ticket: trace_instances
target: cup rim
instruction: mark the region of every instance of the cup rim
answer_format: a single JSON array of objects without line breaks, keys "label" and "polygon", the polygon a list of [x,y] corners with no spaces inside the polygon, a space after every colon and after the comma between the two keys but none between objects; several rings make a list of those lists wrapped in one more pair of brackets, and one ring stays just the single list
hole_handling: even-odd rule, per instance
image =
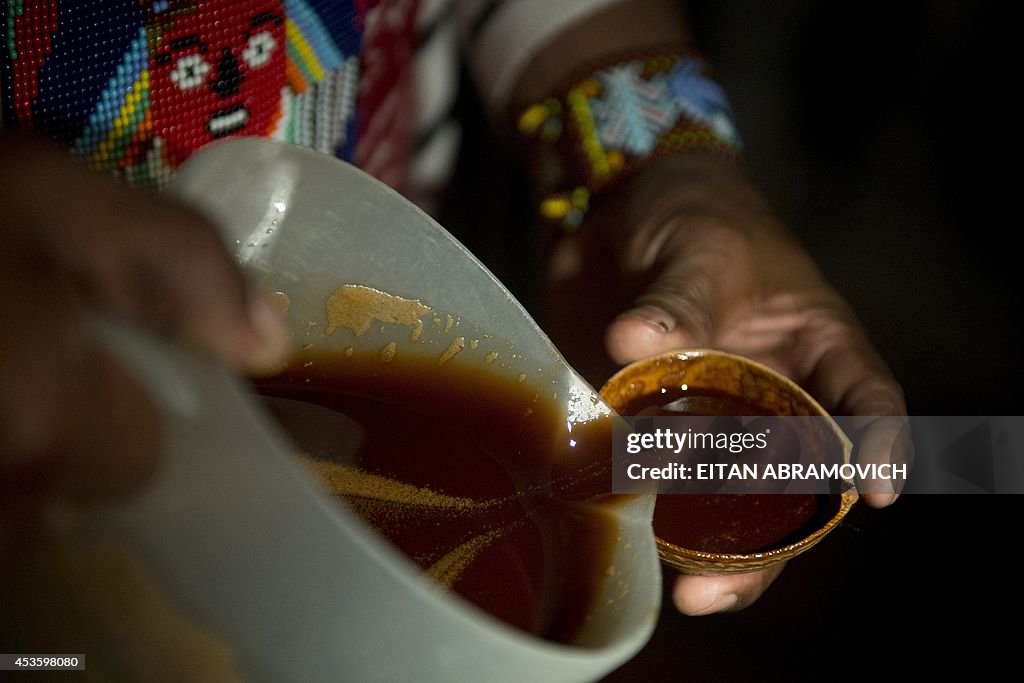
[{"label": "cup rim", "polygon": [[[678,568],[682,565],[699,565],[703,573],[710,567],[720,573],[741,573],[763,568],[795,556],[814,546],[838,525],[860,498],[855,487],[850,486],[841,493],[838,509],[826,522],[792,543],[767,550],[749,553],[719,553],[692,549],[674,544],[656,535],[659,556],[663,561]],[[621,368],[606,381],[599,392],[606,401],[613,403],[605,393],[613,383],[620,383],[640,369],[667,359],[687,361],[693,358],[719,358],[729,360],[772,379],[800,397],[818,416],[826,418],[831,429],[842,445],[844,460],[849,461],[853,447],[852,442],[822,405],[807,391],[794,381],[765,364],[742,355],[706,347],[673,350],[638,360]]]}]

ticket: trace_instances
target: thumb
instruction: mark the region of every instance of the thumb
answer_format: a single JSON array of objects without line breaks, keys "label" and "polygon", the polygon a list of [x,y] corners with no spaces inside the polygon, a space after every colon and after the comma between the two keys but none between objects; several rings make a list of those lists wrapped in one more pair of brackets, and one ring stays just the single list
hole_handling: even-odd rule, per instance
[{"label": "thumb", "polygon": [[678,349],[708,346],[712,338],[710,281],[706,274],[684,262],[664,271],[635,302],[634,306],[617,316],[608,326],[605,333],[606,350],[616,363],[625,364],[647,357]]}]

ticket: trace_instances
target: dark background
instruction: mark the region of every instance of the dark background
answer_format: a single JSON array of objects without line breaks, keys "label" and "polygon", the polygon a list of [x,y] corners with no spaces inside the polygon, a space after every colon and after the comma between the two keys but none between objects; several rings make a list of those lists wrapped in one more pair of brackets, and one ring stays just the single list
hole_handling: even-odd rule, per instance
[{"label": "dark background", "polygon": [[[1022,228],[1016,209],[1024,191],[1019,154],[1022,113],[1012,104],[1022,83],[1014,21],[1007,4],[766,2],[689,3],[694,32],[730,95],[754,178],[833,283],[850,301],[905,389],[911,415],[1021,415],[1020,256],[1008,243]],[[1021,604],[1012,554],[1021,538],[1022,500],[1017,496],[909,495],[887,510],[855,509],[843,526],[810,552],[796,559],[758,604],[738,614],[687,619],[674,611],[667,591],[658,629],[648,646],[609,680],[660,680],[695,677],[723,680],[887,677],[903,669],[917,673],[969,670],[976,676],[1012,656],[1022,631],[995,625],[1000,617],[1015,625]],[[462,202],[442,218],[527,306],[535,307],[541,274],[522,231],[529,219],[523,184],[484,130],[469,126],[460,168]],[[482,119],[470,97],[463,100],[464,113]]]}]

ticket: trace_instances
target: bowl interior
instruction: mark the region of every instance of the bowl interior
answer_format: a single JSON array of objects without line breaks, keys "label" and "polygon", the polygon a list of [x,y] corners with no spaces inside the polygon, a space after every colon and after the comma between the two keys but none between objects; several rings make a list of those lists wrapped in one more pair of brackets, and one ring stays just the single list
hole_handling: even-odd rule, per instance
[{"label": "bowl interior", "polygon": [[[840,494],[809,498],[775,494],[659,495],[655,515],[655,527],[664,531],[656,538],[660,557],[669,565],[689,573],[726,573],[751,571],[788,559],[810,548],[839,523],[858,498],[855,490],[849,486]],[[853,448],[845,434],[809,394],[793,382],[768,367],[746,358],[714,350],[694,349],[667,353],[631,364],[614,375],[601,390],[602,397],[621,415],[635,415],[646,407],[670,405],[677,412],[700,415],[738,414],[824,418],[805,421],[812,433],[805,436],[831,452],[839,452],[843,462],[848,462]],[[746,530],[760,524],[775,535],[758,547],[747,550],[724,550],[708,547],[686,547],[665,538],[669,524],[701,525],[700,532],[710,537],[717,533],[714,524],[735,528],[738,517]],[[777,529],[762,521],[773,515],[780,519],[797,514],[802,515],[798,527],[785,527],[781,521]],[[787,510],[786,506],[797,505],[797,498],[804,511]]]}]

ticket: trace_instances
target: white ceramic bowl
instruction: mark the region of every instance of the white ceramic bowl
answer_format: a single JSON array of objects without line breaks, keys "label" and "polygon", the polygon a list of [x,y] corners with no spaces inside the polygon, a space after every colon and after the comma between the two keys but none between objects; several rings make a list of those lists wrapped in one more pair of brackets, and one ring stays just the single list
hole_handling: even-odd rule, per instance
[{"label": "white ceramic bowl", "polygon": [[[90,521],[95,528],[128,540],[187,614],[231,643],[246,674],[256,680],[585,680],[597,678],[631,657],[649,639],[660,604],[660,571],[651,523],[652,498],[642,496],[620,513],[622,532],[615,556],[616,574],[608,579],[589,622],[575,645],[558,645],[517,631],[426,582],[417,567],[351,512],[323,493],[292,454],[294,449],[237,381],[220,368],[155,340],[106,324],[102,332],[142,375],[165,407],[166,438],[161,469],[153,485],[137,496],[96,512]],[[516,360],[505,371],[529,373],[527,381],[565,398],[567,420],[582,420],[607,408],[590,387],[572,371],[508,292],[439,226],[397,194],[352,167],[324,155],[278,143],[246,140],[217,144],[189,161],[174,179],[172,193],[217,219],[244,265],[264,288],[289,294],[289,321],[298,343],[327,348],[380,348],[384,339],[398,342],[398,353],[435,353],[453,332],[430,324],[417,344],[406,335],[374,329],[357,339],[345,329],[324,335],[324,301],[341,283],[357,283],[425,302],[468,334],[487,334]],[[467,349],[452,362],[481,363],[484,351]]]}]

